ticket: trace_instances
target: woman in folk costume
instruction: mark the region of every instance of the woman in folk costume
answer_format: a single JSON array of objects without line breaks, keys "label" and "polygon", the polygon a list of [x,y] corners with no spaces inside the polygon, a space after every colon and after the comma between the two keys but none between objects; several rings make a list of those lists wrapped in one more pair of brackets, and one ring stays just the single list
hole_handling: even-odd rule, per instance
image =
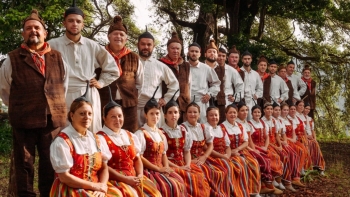
[{"label": "woman in folk costume", "polygon": [[[207,121],[204,125],[204,127],[213,127],[213,134],[214,138],[213,143],[213,150],[211,154],[211,157],[224,168],[227,170],[227,174],[228,178],[230,184],[231,196],[249,196],[248,186],[246,181],[244,177],[240,180],[241,173],[245,172],[241,169],[237,169],[234,164],[230,162],[231,154],[230,140],[227,133],[218,125],[220,117],[219,113],[219,109],[214,105],[213,100],[215,98],[211,98],[210,102],[210,106],[206,110]],[[235,168],[240,171],[234,172]],[[239,182],[242,181],[244,182]]]},{"label": "woman in folk costume", "polygon": [[324,173],[325,167],[325,161],[321,150],[319,144],[316,139],[316,134],[314,128],[314,120],[309,116],[308,115],[310,111],[310,105],[309,103],[305,103],[304,106],[303,114],[304,114],[306,121],[306,127],[308,143],[308,146],[311,159],[311,163],[313,167],[314,168],[320,171],[321,175],[325,174]]},{"label": "woman in folk costume", "polygon": [[[269,193],[269,189],[272,190],[270,193],[278,194],[282,194],[283,192],[277,188],[275,188],[271,181],[274,181],[274,176],[276,176],[276,172],[272,172],[272,166],[271,168],[272,163],[279,160],[279,156],[274,152],[270,151],[269,146],[269,134],[268,129],[265,125],[264,121],[260,120],[261,114],[261,108],[255,103],[252,109],[252,120],[248,121],[251,131],[249,142],[249,146],[251,150],[251,154],[257,159],[260,165],[262,185],[261,190],[263,191],[260,193]],[[275,161],[272,161],[271,158],[275,158]]]},{"label": "woman in folk costume", "polygon": [[[283,179],[284,188],[292,191],[295,192],[297,191],[292,187],[292,179],[291,177],[293,169],[295,165],[297,154],[292,148],[292,147],[288,145],[286,134],[285,135],[286,130],[285,126],[281,118],[281,106],[273,104],[273,110],[272,117],[275,119],[279,134],[282,151],[279,150],[280,157],[284,159],[283,161],[282,159],[283,165],[283,175],[279,178]],[[279,180],[276,181],[279,182]]]},{"label": "woman in folk costume", "polygon": [[[113,100],[110,92],[110,101],[103,108],[103,112],[104,127],[97,134],[104,149],[108,150],[112,156],[108,163],[109,169],[109,181],[122,192],[124,196],[142,197],[144,196],[161,197],[161,194],[158,190],[156,185],[149,179],[143,175],[143,167],[140,155],[140,143],[136,135],[126,130],[122,129],[124,122],[124,117],[122,107]],[[110,91],[109,85],[108,87]]]},{"label": "woman in folk costume", "polygon": [[57,177],[54,182],[51,189],[50,196],[55,197],[63,197],[67,196],[72,197],[97,197],[110,196],[108,197],[122,196],[122,193],[108,181],[108,170],[107,161],[111,158],[111,154],[100,145],[99,138],[87,129],[91,126],[93,114],[92,105],[89,100],[85,97],[89,87],[89,83],[87,83],[87,88],[84,95],[74,100],[70,106],[70,110],[68,114],[68,119],[71,124],[60,132],[57,137],[52,143],[50,147],[50,157],[52,165],[56,173]]},{"label": "woman in folk costume", "polygon": [[[287,117],[290,122],[292,126],[292,128],[295,133],[295,139],[293,136],[293,140],[292,142],[302,149],[302,153],[300,153],[300,160],[299,167],[298,171],[303,175],[305,174],[304,169],[305,171],[305,167],[309,166],[310,159],[307,145],[307,141],[306,132],[304,128],[304,124],[303,121],[295,114],[297,113],[295,104],[291,102],[289,105],[289,113]],[[288,129],[286,125],[286,131],[287,137],[289,137],[288,133]]]},{"label": "woman in folk costume", "polygon": [[271,169],[272,173],[275,177],[275,180],[273,182],[274,186],[282,190],[286,189],[285,188],[282,182],[282,176],[284,172],[289,161],[288,154],[283,148],[281,142],[281,136],[282,128],[277,119],[272,116],[275,109],[278,112],[280,109],[280,107],[272,97],[271,99],[273,103],[265,103],[264,108],[265,115],[261,119],[265,123],[264,127],[268,127],[269,131],[269,141],[268,154],[271,161]]},{"label": "woman in folk costume", "polygon": [[240,123],[236,122],[238,111],[238,107],[233,103],[226,107],[225,112],[226,119],[220,126],[223,131],[227,132],[230,141],[231,155],[230,159],[234,165],[235,169],[234,170],[235,182],[241,184],[236,188],[243,188],[246,183],[248,187],[248,193],[253,197],[259,197],[260,187],[261,186],[260,181],[261,178],[259,164],[257,160],[250,154],[247,148],[248,146],[248,134],[245,128]]},{"label": "woman in folk costume", "polygon": [[186,187],[189,196],[198,197],[210,197],[210,189],[209,184],[206,179],[200,167],[194,163],[191,162],[191,154],[190,152],[192,144],[192,138],[191,133],[186,130],[185,126],[181,125],[176,125],[180,115],[180,110],[179,106],[176,101],[172,98],[165,106],[164,111],[165,124],[160,128],[163,132],[167,139],[167,141],[165,144],[165,148],[168,158],[169,162],[169,166],[177,172],[184,180]]},{"label": "woman in folk costume", "polygon": [[146,123],[137,131],[135,133],[139,140],[141,145],[141,152],[140,150],[141,157],[144,167],[144,174],[153,181],[157,182],[157,186],[163,197],[186,197],[187,193],[184,181],[179,174],[175,173],[169,166],[169,164],[165,149],[165,145],[166,137],[162,133],[157,127],[161,114],[160,107],[154,97],[159,87],[158,85],[152,97],[146,104],[144,108],[144,114],[146,119]]},{"label": "woman in folk costume", "polygon": [[227,170],[221,166],[218,162],[210,156],[213,150],[213,139],[214,141],[213,132],[213,128],[210,126],[204,127],[203,124],[198,123],[200,116],[200,107],[195,102],[195,97],[194,100],[187,106],[186,111],[187,121],[182,124],[192,136],[192,145],[190,150],[192,162],[199,166],[203,172],[207,181],[209,182],[210,190],[210,197],[226,197],[230,196],[230,190],[228,178],[226,174]]}]

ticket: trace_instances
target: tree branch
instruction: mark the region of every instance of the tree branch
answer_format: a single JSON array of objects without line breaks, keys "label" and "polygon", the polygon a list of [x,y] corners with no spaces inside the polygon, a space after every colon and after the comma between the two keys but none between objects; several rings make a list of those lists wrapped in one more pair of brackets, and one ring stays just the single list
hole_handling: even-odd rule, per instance
[{"label": "tree branch", "polygon": [[195,23],[193,23],[185,21],[178,19],[178,17],[176,13],[172,11],[167,8],[161,7],[159,7],[160,10],[168,14],[172,20],[181,26],[186,27],[193,29],[195,28]]}]

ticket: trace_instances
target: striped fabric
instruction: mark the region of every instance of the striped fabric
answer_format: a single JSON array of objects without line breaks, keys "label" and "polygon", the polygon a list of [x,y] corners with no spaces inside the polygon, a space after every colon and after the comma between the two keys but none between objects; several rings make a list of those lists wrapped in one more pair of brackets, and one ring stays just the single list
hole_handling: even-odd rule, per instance
[{"label": "striped fabric", "polygon": [[299,159],[297,152],[289,145],[283,145],[283,149],[288,155],[288,163],[284,163],[285,165],[284,167],[283,178],[285,181],[290,182],[293,180],[300,180],[300,174],[296,171],[298,171],[297,165],[298,167],[297,161],[298,163]]},{"label": "striped fabric", "polygon": [[325,161],[318,142],[314,139],[308,139],[308,147],[311,159],[311,163],[313,167],[314,166],[320,168],[320,170],[325,170]]},{"label": "striped fabric", "polygon": [[242,156],[244,157],[246,165],[247,170],[247,174],[248,182],[247,182],[250,194],[257,194],[260,192],[261,186],[261,177],[260,166],[258,160],[247,150],[249,149],[244,149],[242,152]]},{"label": "striped fabric", "polygon": [[159,191],[154,183],[149,179],[145,176],[144,176],[142,181],[142,185],[133,188],[133,187],[122,182],[118,182],[113,180],[109,181],[120,190],[123,194],[123,196],[135,196],[134,193],[136,189],[136,191],[138,196],[141,197],[162,197],[161,193]]}]

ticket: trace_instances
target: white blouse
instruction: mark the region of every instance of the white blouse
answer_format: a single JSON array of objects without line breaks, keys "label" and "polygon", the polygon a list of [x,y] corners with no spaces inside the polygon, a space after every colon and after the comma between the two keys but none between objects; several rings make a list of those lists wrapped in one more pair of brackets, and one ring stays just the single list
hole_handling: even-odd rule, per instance
[{"label": "white blouse", "polygon": [[[257,122],[253,119],[249,121],[249,125],[250,124],[252,128],[260,129],[263,129],[264,127],[264,125],[260,122],[262,121],[259,121]],[[265,134],[268,135],[269,131],[269,127],[268,126],[264,121],[265,125]],[[253,129],[253,133],[256,131]]]},{"label": "white blouse", "polygon": [[243,128],[248,132],[246,133],[251,133],[252,135],[255,131],[254,128],[252,128],[250,124],[249,125],[248,121],[239,119],[238,117],[236,120],[236,122],[237,122],[241,124],[242,124]]},{"label": "white blouse", "polygon": [[[104,126],[102,130],[102,131],[106,133],[113,143],[117,146],[127,146],[131,145],[131,142],[128,135],[127,131],[123,129],[121,129],[119,133],[116,133],[112,131],[112,130],[105,126]],[[129,132],[134,142],[134,146],[136,151],[136,156],[139,156],[140,154],[141,146],[138,137],[134,134],[130,132]],[[102,135],[98,135],[102,147],[103,145],[106,150],[110,151],[107,143],[105,139]]]},{"label": "white blouse", "polygon": [[[206,140],[206,143],[212,143],[214,139],[213,132],[213,128],[210,126],[205,126],[204,129],[204,134],[203,136],[203,131],[202,127],[200,123],[198,123],[194,126],[189,123],[187,121],[183,123],[188,131],[191,133],[192,139],[194,141],[201,141],[205,139]],[[204,137],[205,134],[205,138]]]},{"label": "white blouse", "polygon": [[[157,128],[156,132],[155,130],[154,132],[146,123],[141,127],[144,128],[154,142],[158,143],[162,141],[163,141],[164,145],[166,142],[165,135],[164,137],[160,135],[161,131]],[[146,142],[144,134],[142,130],[139,130],[135,132],[135,134],[138,138],[141,146],[141,149],[140,154],[144,154],[144,153],[146,149]],[[166,154],[166,151],[164,151],[163,154]]]},{"label": "white blouse", "polygon": [[269,131],[272,131],[272,128],[276,127],[274,128],[276,128],[276,132],[274,133],[278,133],[279,127],[278,129],[277,121],[276,119],[274,124],[273,119],[273,117],[270,117],[269,121],[265,116],[261,118],[262,122],[263,120],[265,124],[265,126],[269,128]]},{"label": "white blouse", "polygon": [[[224,137],[226,146],[230,146],[230,140],[228,136],[228,135],[223,136],[224,134],[224,133],[221,128],[220,126],[215,126],[217,127],[212,127],[213,129],[213,134],[214,138],[220,138]],[[207,122],[203,125],[205,125],[205,127],[210,127],[211,125]]]},{"label": "white blouse", "polygon": [[[66,141],[62,137],[57,137],[52,143],[50,147],[50,158],[52,166],[56,173],[60,173],[67,172],[73,165],[73,158],[70,152],[70,148]],[[67,134],[74,147],[75,152],[80,155],[84,154],[88,154],[90,155],[95,153],[99,151],[97,148],[96,140],[93,133],[88,130],[85,136],[80,134],[75,130],[71,124],[60,132]],[[112,156],[110,152],[104,146],[100,146],[103,162],[107,162]]]},{"label": "white blouse", "polygon": [[279,128],[282,128],[282,134],[285,134],[286,132],[286,127],[285,120],[280,116],[279,115],[277,122],[278,120]]},{"label": "white blouse", "polygon": [[[293,127],[293,129],[296,129],[298,124],[300,123],[299,119],[298,119],[296,115],[293,119],[289,114],[287,117],[287,118],[292,121]],[[303,125],[304,123],[301,121],[301,122]]]},{"label": "white blouse", "polygon": [[[165,123],[162,127],[163,131],[167,134],[169,138],[180,138],[184,137],[182,135],[181,129],[179,125],[174,129],[170,127],[166,124]],[[185,137],[184,151],[189,151],[191,148],[193,143],[191,133],[188,131],[187,130],[185,126],[186,131],[185,134],[184,138]],[[168,144],[169,143],[165,142],[165,151],[169,150],[168,149]]]},{"label": "white blouse", "polygon": [[307,116],[301,113],[297,112],[296,115],[303,121],[304,125],[304,127],[308,135],[312,135],[312,133],[310,125],[310,119],[308,117],[310,116]]},{"label": "white blouse", "polygon": [[[237,123],[238,122],[233,123],[235,124],[233,125],[226,120],[222,123],[224,125],[229,135],[238,135],[242,133],[242,132]],[[248,141],[248,135],[246,130],[245,127],[241,126],[243,127],[243,141]]]}]

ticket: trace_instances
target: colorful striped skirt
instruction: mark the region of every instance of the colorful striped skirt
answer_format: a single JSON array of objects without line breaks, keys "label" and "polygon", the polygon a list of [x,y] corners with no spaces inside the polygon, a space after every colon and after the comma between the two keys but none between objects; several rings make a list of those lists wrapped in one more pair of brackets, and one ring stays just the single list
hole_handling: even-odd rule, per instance
[{"label": "colorful striped skirt", "polygon": [[283,172],[283,164],[279,154],[278,153],[277,148],[272,144],[271,143],[268,147],[268,149],[267,154],[271,162],[271,172],[274,177],[278,177],[282,176]]},{"label": "colorful striped skirt", "polygon": [[292,141],[288,140],[288,143],[293,149],[297,154],[298,155],[296,163],[297,172],[296,174],[292,173],[292,179],[298,179],[296,178],[300,177],[300,173],[301,171],[304,167],[307,159],[308,151],[307,149],[301,142],[297,141],[294,144]]},{"label": "colorful striped skirt", "polygon": [[321,170],[325,170],[325,161],[318,142],[314,139],[308,139],[308,147],[311,159],[311,162],[312,166],[318,167]]},{"label": "colorful striped skirt", "polygon": [[248,176],[248,166],[244,157],[240,156],[231,156],[231,161],[233,164],[234,169],[233,170],[234,178],[233,182],[234,186],[234,192],[235,196],[250,196],[249,194],[251,193],[248,186],[249,179]]},{"label": "colorful striped skirt", "polygon": [[158,189],[163,197],[187,197],[187,192],[186,187],[183,180],[180,175],[175,172],[171,172],[170,174],[166,174],[146,169],[144,171],[144,175],[156,184]]},{"label": "colorful striped skirt", "polygon": [[302,136],[297,136],[298,141],[301,143],[302,143],[305,154],[305,159],[303,167],[306,170],[311,169],[312,165],[311,157],[310,156],[309,143],[307,137],[304,135],[300,135]]},{"label": "colorful striped skirt", "polygon": [[[94,197],[93,192],[95,191],[90,190],[73,188],[68,186],[60,181],[59,178],[56,178],[51,188],[50,195],[50,197]],[[110,183],[111,182],[107,182],[108,189],[107,192],[106,197],[123,197],[123,195],[121,191]]]},{"label": "colorful striped skirt", "polygon": [[286,151],[288,155],[288,162],[283,164],[285,164],[284,168],[285,167],[283,175],[283,179],[288,182],[290,182],[293,180],[300,180],[300,174],[298,171],[298,163],[296,163],[300,160],[298,155],[296,151],[294,150],[292,146],[288,145],[284,145],[282,146],[284,150],[285,151]]},{"label": "colorful striped skirt", "polygon": [[247,169],[248,186],[250,195],[251,194],[257,194],[260,192],[261,186],[261,175],[259,163],[257,159],[247,150],[249,149],[244,149],[242,152],[242,156],[244,157]]},{"label": "colorful striped skirt", "polygon": [[191,171],[187,171],[179,168],[173,168],[175,172],[179,174],[183,179],[186,186],[187,192],[189,196],[196,197],[209,197],[210,195],[210,189],[209,184],[205,177],[205,176],[200,167],[193,163],[191,163],[190,168],[191,166]]},{"label": "colorful striped skirt", "polygon": [[254,151],[249,151],[250,154],[258,161],[260,169],[261,175],[261,180],[265,182],[268,181],[273,181],[273,177],[271,171],[271,162],[267,154],[267,152],[260,149],[260,150],[257,148],[260,148],[256,146],[256,148],[261,152],[258,153]]},{"label": "colorful striped skirt", "polygon": [[111,183],[115,186],[122,192],[123,196],[148,197],[162,197],[162,196],[156,185],[149,179],[145,176],[143,176],[142,185],[141,185],[137,187],[133,187],[123,182],[118,182],[114,180],[110,180]]}]

